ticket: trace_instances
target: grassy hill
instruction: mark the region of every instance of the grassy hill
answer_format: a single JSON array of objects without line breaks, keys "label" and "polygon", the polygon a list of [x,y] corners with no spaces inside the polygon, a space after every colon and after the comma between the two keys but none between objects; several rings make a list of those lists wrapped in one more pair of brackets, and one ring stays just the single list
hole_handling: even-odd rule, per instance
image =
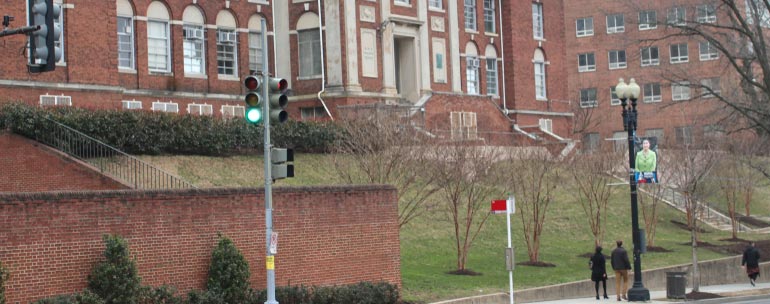
[{"label": "grassy hill", "polygon": [[[406,299],[427,302],[444,299],[507,291],[508,277],[504,261],[504,249],[507,245],[505,215],[493,215],[483,229],[470,252],[468,267],[483,275],[475,276],[459,276],[446,273],[455,270],[456,262],[452,225],[445,210],[437,209],[411,222],[400,231],[401,243],[403,293]],[[593,238],[580,205],[566,189],[560,189],[556,202],[551,205],[547,217],[540,257],[541,261],[553,264],[557,267],[517,266],[514,272],[514,287],[518,289],[555,284],[590,278],[586,257],[580,256],[593,251]],[[141,158],[202,187],[262,187],[263,183],[262,159],[261,155],[219,158],[194,156],[146,156]],[[662,208],[655,245],[672,251],[643,254],[641,267],[648,269],[691,262],[690,233],[678,227],[673,221],[685,222],[684,215],[669,208]],[[278,185],[327,185],[340,183],[328,155],[298,154],[295,161],[295,178],[278,181]],[[619,186],[611,200],[604,246],[607,255],[613,247],[615,238],[625,240],[627,248],[632,248],[630,210],[628,186]],[[528,261],[519,214],[514,214],[512,226],[516,262]],[[707,232],[702,234],[702,241],[717,245],[730,243],[719,240],[729,238],[729,233],[706,228]],[[728,255],[700,248],[699,259],[704,260],[723,257]],[[743,239],[768,239],[765,235],[740,234]]]}]

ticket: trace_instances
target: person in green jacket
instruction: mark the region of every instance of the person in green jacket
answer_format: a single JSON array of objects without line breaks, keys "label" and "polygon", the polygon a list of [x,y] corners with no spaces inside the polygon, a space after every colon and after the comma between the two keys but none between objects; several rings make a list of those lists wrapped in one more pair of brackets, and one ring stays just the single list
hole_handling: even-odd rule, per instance
[{"label": "person in green jacket", "polygon": [[643,149],[636,154],[636,172],[652,172],[656,171],[656,163],[657,165],[656,153],[650,149],[650,142],[647,140],[643,140]]}]

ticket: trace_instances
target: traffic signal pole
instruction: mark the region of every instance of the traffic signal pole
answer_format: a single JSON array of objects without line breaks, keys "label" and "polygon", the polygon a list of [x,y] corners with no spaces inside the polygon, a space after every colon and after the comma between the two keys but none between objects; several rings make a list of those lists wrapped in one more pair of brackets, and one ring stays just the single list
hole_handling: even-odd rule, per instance
[{"label": "traffic signal pole", "polygon": [[[270,249],[271,236],[273,232],[272,209],[272,193],[271,189],[272,183],[271,164],[270,121],[269,98],[268,94],[269,86],[267,83],[269,78],[268,63],[268,52],[262,52],[262,56],[263,68],[262,66],[263,84],[262,89],[264,99],[263,106],[263,110],[264,142],[264,173],[265,185],[264,189],[265,197],[265,213],[266,235],[266,261],[267,283],[267,299],[265,304],[278,304],[275,298],[275,266],[274,254]],[[261,29],[267,29],[266,19],[261,17]],[[262,46],[267,46],[268,40],[266,35],[262,35]]]}]

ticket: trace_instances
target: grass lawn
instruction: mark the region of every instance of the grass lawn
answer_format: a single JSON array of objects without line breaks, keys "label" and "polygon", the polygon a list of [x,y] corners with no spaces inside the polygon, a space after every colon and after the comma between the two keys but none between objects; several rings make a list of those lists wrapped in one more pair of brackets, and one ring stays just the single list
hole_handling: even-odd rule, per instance
[{"label": "grass lawn", "polygon": [[[437,210],[411,222],[400,231],[403,295],[408,300],[427,302],[504,291],[508,290],[508,275],[504,265],[504,249],[507,244],[505,214],[492,215],[473,245],[468,259],[467,268],[482,274],[478,276],[462,276],[446,274],[457,268],[452,224],[444,210]],[[514,272],[514,286],[518,289],[589,279],[588,259],[579,256],[593,251],[593,238],[581,207],[565,189],[560,189],[557,199],[549,208],[540,251],[540,261],[555,264],[556,267],[517,266]],[[223,158],[192,156],[145,156],[140,157],[201,187],[261,187],[263,183],[262,157],[240,156]],[[689,232],[678,228],[670,220],[685,221],[683,214],[666,207],[660,209],[660,216],[655,245],[673,251],[664,253],[649,253],[642,256],[642,269],[648,269],[690,262]],[[295,178],[279,181],[277,185],[327,185],[340,183],[329,157],[325,155],[299,154],[295,156]],[[628,251],[632,248],[628,186],[618,186],[611,200],[604,246],[607,255],[614,247],[614,239],[624,239]],[[528,261],[527,248],[523,236],[520,214],[512,216],[513,240],[516,262]],[[729,238],[729,232],[709,230],[702,235],[702,240],[714,244],[723,244],[720,239]],[[701,260],[720,258],[725,255],[701,248],[697,254]],[[766,236],[740,234],[740,238],[749,239],[767,238]],[[756,198],[761,201],[768,196],[757,193]]]}]

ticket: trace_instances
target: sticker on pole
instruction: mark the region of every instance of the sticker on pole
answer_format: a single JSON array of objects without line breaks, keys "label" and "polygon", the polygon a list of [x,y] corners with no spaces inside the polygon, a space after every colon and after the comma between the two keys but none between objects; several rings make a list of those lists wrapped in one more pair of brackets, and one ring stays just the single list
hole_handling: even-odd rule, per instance
[{"label": "sticker on pole", "polygon": [[275,266],[274,261],[274,256],[267,256],[266,259],[266,269],[269,270],[274,270]]},{"label": "sticker on pole", "polygon": [[278,254],[277,253],[278,233],[276,232],[272,232],[271,234],[269,248],[269,253],[272,255]]}]

